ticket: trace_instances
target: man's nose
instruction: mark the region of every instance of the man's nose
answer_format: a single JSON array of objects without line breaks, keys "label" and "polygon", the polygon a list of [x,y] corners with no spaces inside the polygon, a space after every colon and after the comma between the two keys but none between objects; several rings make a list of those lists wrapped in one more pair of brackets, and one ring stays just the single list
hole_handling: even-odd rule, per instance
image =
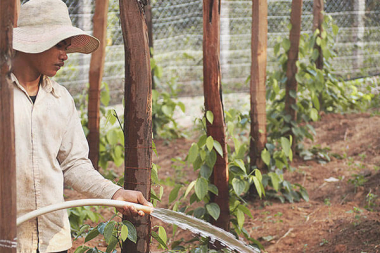
[{"label": "man's nose", "polygon": [[66,61],[68,58],[66,50],[62,50],[60,55],[60,59],[64,61]]}]

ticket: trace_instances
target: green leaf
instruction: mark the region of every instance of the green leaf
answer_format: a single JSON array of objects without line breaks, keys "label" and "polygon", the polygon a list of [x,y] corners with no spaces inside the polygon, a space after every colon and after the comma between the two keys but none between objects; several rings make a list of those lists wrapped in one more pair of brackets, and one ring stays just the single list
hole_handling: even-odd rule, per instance
[{"label": "green leaf", "polygon": [[115,236],[111,236],[111,237],[106,250],[106,253],[110,253],[114,251],[113,250],[116,248],[118,241],[118,240]]},{"label": "green leaf", "polygon": [[320,109],[320,105],[319,100],[317,96],[313,95],[312,98],[313,103],[315,108],[318,110]]},{"label": "green leaf", "polygon": [[241,229],[243,227],[245,219],[244,212],[243,214],[242,210],[238,209],[236,211],[236,216],[239,228]]},{"label": "green leaf", "polygon": [[274,55],[278,55],[280,48],[281,44],[277,43],[274,47]]},{"label": "green leaf", "polygon": [[188,158],[188,162],[193,163],[196,159],[198,155],[198,145],[195,143],[193,143],[189,151]]},{"label": "green leaf", "polygon": [[271,159],[269,151],[267,149],[263,149],[261,153],[261,157],[264,163],[268,166],[270,165],[270,159]]},{"label": "green leaf", "polygon": [[213,194],[218,195],[218,189],[215,185],[211,184],[209,184],[208,187],[208,191],[212,192]]},{"label": "green leaf", "polygon": [[98,227],[97,225],[97,230],[98,230],[100,234],[104,235],[104,229],[108,223],[109,222],[105,222],[103,223],[99,223]]},{"label": "green leaf", "polygon": [[316,44],[319,46],[321,46],[322,41],[320,37],[317,37],[316,40]]},{"label": "green leaf", "polygon": [[166,116],[171,117],[171,116],[173,112],[172,108],[166,105],[163,105],[161,108],[162,111]]},{"label": "green leaf", "polygon": [[213,124],[214,116],[212,112],[211,111],[207,111],[206,114],[206,119],[212,124]]},{"label": "green leaf", "polygon": [[202,135],[199,139],[197,145],[198,143],[198,147],[201,148],[206,144],[206,141],[208,137],[206,136],[208,135]]},{"label": "green leaf", "polygon": [[219,154],[222,158],[223,156],[223,150],[221,144],[217,141],[215,139],[213,145],[215,149]]},{"label": "green leaf", "polygon": [[258,193],[260,198],[261,198],[263,193],[262,190],[262,185],[258,179],[254,176],[252,178],[254,182],[255,187]]},{"label": "green leaf", "polygon": [[295,98],[293,99],[297,98],[297,92],[294,90],[290,90],[289,93],[290,97]]},{"label": "green leaf", "polygon": [[113,231],[115,227],[115,221],[112,221],[108,222],[108,223],[104,229],[104,237],[106,242],[109,243],[112,237]]},{"label": "green leaf", "polygon": [[309,201],[309,196],[305,188],[302,187],[300,190],[300,193],[303,199],[307,202]]},{"label": "green leaf", "polygon": [[243,205],[239,205],[238,208],[239,209],[245,214],[251,218],[253,218],[252,214],[249,208]]},{"label": "green leaf", "polygon": [[290,44],[291,44],[289,39],[284,39],[282,43],[282,45],[285,51],[288,51],[290,48]]},{"label": "green leaf", "polygon": [[339,31],[339,27],[336,25],[332,25],[332,29],[335,36],[337,35]]},{"label": "green leaf", "polygon": [[233,188],[236,194],[239,196],[243,193],[246,187],[246,182],[245,182],[242,180],[237,178],[233,178],[232,183]]},{"label": "green leaf", "polygon": [[311,57],[312,59],[312,60],[316,61],[318,59],[319,55],[319,51],[316,49],[314,49]]},{"label": "green leaf", "polygon": [[281,137],[281,145],[284,152],[286,156],[289,156],[290,148],[291,150],[291,145],[288,139],[284,137]]},{"label": "green leaf", "polygon": [[213,168],[216,162],[217,158],[216,152],[213,149],[206,157],[206,164],[211,168]]},{"label": "green leaf", "polygon": [[126,220],[124,220],[123,223],[125,225],[128,227],[128,239],[135,243],[137,242],[137,233],[136,229],[132,223]]},{"label": "green leaf", "polygon": [[204,178],[200,177],[202,178],[198,178],[195,185],[195,192],[199,200],[203,200],[206,195],[208,191],[208,181]]},{"label": "green leaf", "polygon": [[90,232],[89,232],[85,238],[85,243],[93,239],[100,234],[97,228],[92,229]]},{"label": "green leaf", "polygon": [[267,174],[269,175],[271,179],[272,185],[276,192],[280,191],[279,190],[281,178],[280,180],[279,176],[275,173],[271,172]]},{"label": "green leaf", "polygon": [[314,122],[318,121],[319,118],[318,113],[318,112],[315,108],[311,108],[310,113],[310,117]]},{"label": "green leaf", "polygon": [[73,252],[76,253],[83,253],[90,248],[86,246],[80,246]]},{"label": "green leaf", "polygon": [[210,178],[208,177],[210,177],[212,173],[212,169],[210,167],[205,164],[203,164],[200,169],[200,174],[203,178],[208,179]]},{"label": "green leaf", "polygon": [[158,234],[160,237],[165,243],[166,245],[167,241],[167,235],[165,229],[161,226],[159,226],[158,233]]},{"label": "green leaf", "polygon": [[178,193],[181,188],[182,188],[182,185],[178,185],[180,184],[176,185],[172,191],[170,192],[169,197],[169,204],[173,202],[178,196]]},{"label": "green leaf", "polygon": [[205,208],[201,207],[199,207],[195,209],[193,214],[194,216],[194,217],[198,218],[202,218],[204,215],[206,211],[205,212]]},{"label": "green leaf", "polygon": [[114,129],[112,129],[108,131],[106,135],[107,137],[108,142],[112,145],[114,145],[118,143],[118,134],[116,130]]},{"label": "green leaf", "polygon": [[246,173],[246,168],[243,161],[240,159],[235,159],[234,163],[240,168],[241,168],[244,173]]},{"label": "green leaf", "polygon": [[205,161],[207,153],[206,154],[206,150],[202,149],[199,151],[199,154],[202,161]]},{"label": "green leaf", "polygon": [[218,205],[219,204],[214,203],[210,203],[206,205],[207,212],[215,219],[213,220],[217,220],[219,218],[220,214],[220,209]]},{"label": "green leaf", "polygon": [[110,97],[109,91],[108,93],[106,90],[102,90],[104,91],[101,91],[100,98],[101,103],[105,106],[108,106],[109,105]]},{"label": "green leaf", "polygon": [[157,240],[162,247],[168,249],[167,245],[166,244],[163,239],[159,236],[160,235],[155,232],[153,230],[151,233],[153,238]]},{"label": "green leaf", "polygon": [[189,193],[196,183],[196,180],[195,180],[191,182],[187,188],[185,193],[184,198],[186,198]]},{"label": "green leaf", "polygon": [[259,169],[255,169],[254,172],[254,174],[259,181],[262,182],[262,175],[260,170]]},{"label": "green leaf", "polygon": [[212,150],[214,145],[214,141],[212,136],[208,136],[207,140],[206,141],[206,146],[209,151],[210,151]]},{"label": "green leaf", "polygon": [[116,122],[117,119],[115,115],[113,114],[115,110],[108,110],[106,114],[106,118],[109,123],[110,121],[111,126],[112,125]]},{"label": "green leaf", "polygon": [[183,112],[185,112],[185,106],[182,102],[178,102],[177,104],[180,108],[182,111]]}]

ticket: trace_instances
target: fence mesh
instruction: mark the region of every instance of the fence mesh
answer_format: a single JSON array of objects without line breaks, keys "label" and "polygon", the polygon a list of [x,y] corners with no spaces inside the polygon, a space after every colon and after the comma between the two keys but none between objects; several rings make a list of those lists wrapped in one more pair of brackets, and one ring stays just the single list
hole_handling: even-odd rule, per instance
[{"label": "fence mesh", "polygon": [[[162,86],[174,77],[181,86],[182,94],[196,95],[201,93],[203,69],[202,64],[202,43],[203,35],[202,0],[152,0],[154,57],[156,62],[163,70],[163,75],[160,82]],[[325,0],[325,12],[331,16],[340,29],[334,46],[337,56],[332,63],[336,73],[346,79],[379,74],[380,58],[379,50],[380,32],[380,0]],[[250,89],[244,81],[250,76],[251,55],[250,51],[251,41],[251,31],[252,1],[240,0],[222,0],[221,9],[221,58],[222,80],[224,92]],[[121,98],[123,94],[124,60],[124,52],[117,0],[110,0],[108,18],[106,59],[104,77],[104,81],[108,83],[114,96]],[[289,29],[291,6],[291,0],[268,0],[268,71],[276,67],[277,62],[273,57],[273,48],[278,39],[289,37]],[[61,70],[56,78],[59,82],[69,88],[72,92],[81,91],[88,82],[90,55],[72,54],[66,67]],[[72,20],[75,25],[91,33],[92,29],[92,19],[95,1],[87,0],[65,0]],[[312,29],[313,14],[313,0],[304,0],[301,31],[310,33]]]}]

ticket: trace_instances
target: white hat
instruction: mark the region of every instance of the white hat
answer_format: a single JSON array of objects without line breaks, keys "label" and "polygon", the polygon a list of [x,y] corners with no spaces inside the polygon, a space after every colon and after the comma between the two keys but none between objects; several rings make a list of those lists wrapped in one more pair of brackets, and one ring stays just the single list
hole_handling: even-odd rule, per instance
[{"label": "white hat", "polygon": [[21,6],[17,27],[13,29],[13,48],[15,50],[27,53],[39,53],[47,50],[51,48],[61,41],[71,37],[71,46],[68,48],[67,53],[79,52],[80,53],[90,53],[97,49],[99,45],[99,40],[80,29],[72,26],[67,7],[65,3],[60,0],[31,0]]}]

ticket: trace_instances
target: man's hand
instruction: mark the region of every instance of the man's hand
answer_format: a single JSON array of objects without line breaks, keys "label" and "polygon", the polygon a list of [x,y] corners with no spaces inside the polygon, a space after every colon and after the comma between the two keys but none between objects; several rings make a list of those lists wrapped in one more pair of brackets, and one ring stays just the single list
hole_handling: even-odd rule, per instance
[{"label": "man's hand", "polygon": [[[139,191],[138,191],[119,189],[120,190],[116,191],[112,198],[114,200],[119,200],[136,203],[139,204],[151,207],[153,207],[153,205],[144,198],[143,194]],[[144,216],[144,212],[142,211],[138,211],[134,206],[126,204],[123,208],[117,208],[118,211],[127,216]]]}]

